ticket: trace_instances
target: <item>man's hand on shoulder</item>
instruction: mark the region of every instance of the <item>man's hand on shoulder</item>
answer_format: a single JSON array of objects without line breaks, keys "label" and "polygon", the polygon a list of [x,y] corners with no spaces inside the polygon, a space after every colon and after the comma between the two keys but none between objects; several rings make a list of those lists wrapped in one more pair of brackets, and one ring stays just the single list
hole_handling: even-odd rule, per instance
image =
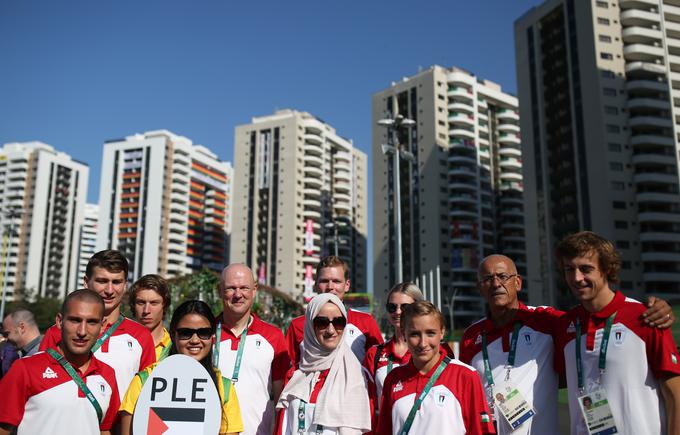
[{"label": "man's hand on shoulder", "polygon": [[651,326],[661,329],[668,329],[675,321],[675,316],[670,305],[668,304],[666,300],[653,296],[649,296],[646,305],[648,308],[642,315],[645,323]]}]

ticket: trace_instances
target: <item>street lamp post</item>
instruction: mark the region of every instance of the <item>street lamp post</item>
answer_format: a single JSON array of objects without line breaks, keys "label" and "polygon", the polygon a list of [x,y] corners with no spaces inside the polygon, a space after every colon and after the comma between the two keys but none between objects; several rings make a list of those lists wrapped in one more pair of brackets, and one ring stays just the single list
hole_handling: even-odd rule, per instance
[{"label": "street lamp post", "polygon": [[10,209],[3,212],[3,213],[9,220],[9,226],[6,230],[3,237],[2,254],[4,257],[3,270],[2,293],[0,307],[0,322],[4,320],[6,301],[6,296],[9,266],[9,260],[10,256],[8,251],[11,245],[11,238],[14,234],[14,219],[21,216],[24,213],[23,210],[14,209]]},{"label": "street lamp post", "polygon": [[381,146],[383,154],[392,154],[394,203],[395,250],[396,258],[396,281],[399,283],[403,281],[402,248],[401,229],[400,189],[399,161],[400,157],[412,163],[415,160],[413,155],[410,151],[403,149],[398,137],[398,131],[404,128],[408,129],[415,125],[415,121],[404,117],[398,114],[396,117],[383,119],[378,121],[378,125],[386,127],[388,131],[388,143]]}]

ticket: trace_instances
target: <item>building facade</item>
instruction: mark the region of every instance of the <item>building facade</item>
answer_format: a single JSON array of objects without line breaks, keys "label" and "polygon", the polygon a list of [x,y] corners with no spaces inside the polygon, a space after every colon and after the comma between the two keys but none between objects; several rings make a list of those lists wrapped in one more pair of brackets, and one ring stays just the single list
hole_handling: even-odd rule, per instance
[{"label": "building facade", "polygon": [[79,256],[79,267],[78,278],[80,284],[85,276],[86,268],[90,258],[97,252],[96,247],[98,230],[99,208],[98,204],[86,203],[84,208],[83,221],[81,231],[79,247],[80,251]]},{"label": "building facade", "polygon": [[554,259],[554,246],[564,235],[581,230],[592,230],[613,241],[623,258],[619,286],[628,295],[640,297],[649,292],[671,298],[680,295],[680,202],[678,165],[680,104],[680,2],[643,0],[597,1],[551,0],[529,11],[515,23],[517,71],[522,124],[524,153],[528,158],[524,165],[526,204],[529,280],[544,292],[546,301],[561,295],[559,271]]},{"label": "building facade", "polygon": [[377,122],[400,115],[416,122],[413,126],[399,130],[397,135],[400,146],[412,155],[412,160],[399,159],[399,175],[403,281],[420,281],[421,287],[433,289],[433,271],[440,270],[441,306],[460,326],[484,314],[484,304],[476,288],[478,264],[485,256],[494,253],[504,253],[516,261],[520,274],[526,269],[524,238],[522,167],[517,99],[501,90],[500,86],[487,80],[481,80],[463,69],[434,66],[411,77],[405,78],[373,96],[372,103],[373,131],[373,167],[374,219],[373,224],[374,296],[380,300],[397,280],[393,157],[382,153],[381,144],[390,144],[388,130]]},{"label": "building facade", "polygon": [[59,298],[78,288],[79,246],[83,214],[87,194],[88,166],[75,160],[68,155],[40,142],[6,143],[0,151],[0,226],[4,235],[2,251],[2,275],[7,277],[6,287],[8,300],[13,300],[16,291],[24,294],[20,297],[31,298],[38,296]]},{"label": "building facade", "polygon": [[315,267],[321,257],[335,252],[350,265],[350,277],[354,291],[366,292],[367,176],[367,156],[354,147],[352,141],[339,136],[333,127],[308,113],[282,109],[272,115],[253,118],[250,124],[238,126],[235,131],[234,160],[235,170],[233,231],[230,254],[232,261],[243,262],[256,271],[260,282],[278,288],[295,296],[305,294],[309,297]]},{"label": "building facade", "polygon": [[232,171],[230,164],[219,160],[216,155],[203,146],[193,144],[191,140],[164,130],[158,130],[109,141],[104,144],[99,202],[100,216],[97,249],[119,249],[130,262],[130,278],[134,280],[146,274],[156,273],[169,278],[193,272],[205,267],[219,272],[227,263],[227,249],[230,214],[230,187]]}]

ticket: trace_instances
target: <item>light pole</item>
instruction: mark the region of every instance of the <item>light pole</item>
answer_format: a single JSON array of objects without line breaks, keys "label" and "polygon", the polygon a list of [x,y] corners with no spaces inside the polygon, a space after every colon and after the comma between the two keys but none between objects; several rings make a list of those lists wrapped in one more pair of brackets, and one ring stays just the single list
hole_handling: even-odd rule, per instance
[{"label": "light pole", "polygon": [[324,227],[329,230],[333,229],[334,252],[334,254],[337,258],[339,255],[338,251],[340,242],[338,232],[338,227],[345,227],[347,224],[344,222],[331,221],[326,223]]},{"label": "light pole", "polygon": [[0,307],[0,322],[4,319],[6,300],[6,295],[9,267],[9,260],[10,256],[8,252],[11,243],[11,238],[14,234],[14,219],[21,216],[25,211],[18,209],[10,209],[3,212],[4,216],[9,219],[9,228],[7,228],[3,236],[2,252],[3,260],[3,270],[2,293]]},{"label": "light pole", "polygon": [[383,154],[392,154],[394,203],[395,252],[396,256],[396,280],[398,283],[403,282],[402,248],[401,233],[400,187],[399,162],[400,157],[412,163],[416,160],[411,152],[403,148],[399,142],[398,133],[403,127],[409,129],[416,124],[413,120],[406,118],[401,115],[397,115],[393,118],[388,118],[377,121],[377,124],[387,128],[388,132],[388,143],[381,146]]}]

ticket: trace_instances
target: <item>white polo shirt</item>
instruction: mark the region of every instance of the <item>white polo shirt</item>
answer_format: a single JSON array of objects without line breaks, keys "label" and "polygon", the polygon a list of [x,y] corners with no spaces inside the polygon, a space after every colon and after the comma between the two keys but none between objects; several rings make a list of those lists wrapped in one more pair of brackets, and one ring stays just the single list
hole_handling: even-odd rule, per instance
[{"label": "white polo shirt", "polygon": [[[263,321],[253,314],[253,320],[248,327],[244,350],[239,372],[238,380],[235,384],[245,430],[241,433],[249,435],[268,435],[272,433],[274,418],[274,405],[270,398],[273,381],[284,380],[286,374],[290,367],[290,363],[283,335],[280,329]],[[223,326],[219,351],[219,368],[223,376],[230,378],[233,374],[240,338],[235,336],[230,330]]]},{"label": "white polo shirt", "polygon": [[40,352],[35,355],[18,360],[13,364],[10,370],[0,381],[0,391],[3,395],[0,410],[0,422],[18,427],[18,435],[30,435],[42,433],[48,433],[52,435],[86,435],[97,434],[102,430],[110,430],[115,422],[120,403],[115,374],[112,368],[92,357],[85,373],[81,375],[102,409],[104,418],[100,425],[95,409],[63,367],[52,357],[45,352]]},{"label": "white polo shirt", "polygon": [[[435,383],[425,398],[416,414],[410,432],[412,434],[428,434],[467,435],[495,433],[488,409],[486,399],[478,375],[472,367],[452,359]],[[397,368],[388,374],[384,385],[377,432],[382,435],[399,434],[414,403],[436,369],[438,364],[426,375],[421,374],[411,363]],[[440,362],[446,353],[440,349]]]},{"label": "white polo shirt", "polygon": [[560,317],[565,313],[550,307],[528,307],[521,303],[513,321],[501,328],[497,328],[490,319],[485,318],[475,323],[466,329],[462,337],[460,360],[469,364],[476,369],[486,392],[488,385],[485,374],[482,347],[482,333],[487,332],[487,349],[495,387],[504,385],[511,338],[515,322],[520,322],[514,368],[511,371],[510,381],[520,392],[524,398],[536,410],[536,415],[514,431],[496,408],[497,434],[533,434],[537,435],[558,433],[557,415],[558,395],[558,377],[554,368],[554,337]]},{"label": "white polo shirt", "polygon": [[[155,346],[149,330],[135,321],[125,318],[114,332],[94,354],[99,360],[110,366],[115,370],[118,383],[118,391],[122,400],[133,377],[140,371],[156,361]],[[45,336],[40,346],[40,350],[45,350],[49,348],[56,348],[61,339],[61,332],[54,324],[46,331]],[[102,331],[102,335],[112,325],[108,324]]]},{"label": "white polo shirt", "polygon": [[582,339],[581,346],[585,387],[588,391],[590,385],[599,378],[599,365],[600,346],[606,320],[611,314],[616,313],[611,331],[607,348],[605,372],[602,376],[601,383],[607,394],[608,402],[620,434],[649,435],[666,433],[666,414],[657,379],[663,377],[680,375],[680,359],[670,329],[661,330],[644,324],[642,314],[647,308],[639,302],[626,297],[617,291],[612,301],[598,313],[589,313],[580,305],[569,311],[559,322],[556,350],[556,369],[566,374],[568,388],[571,434],[588,434],[577,399],[579,395],[575,349],[575,321],[580,318]]}]

